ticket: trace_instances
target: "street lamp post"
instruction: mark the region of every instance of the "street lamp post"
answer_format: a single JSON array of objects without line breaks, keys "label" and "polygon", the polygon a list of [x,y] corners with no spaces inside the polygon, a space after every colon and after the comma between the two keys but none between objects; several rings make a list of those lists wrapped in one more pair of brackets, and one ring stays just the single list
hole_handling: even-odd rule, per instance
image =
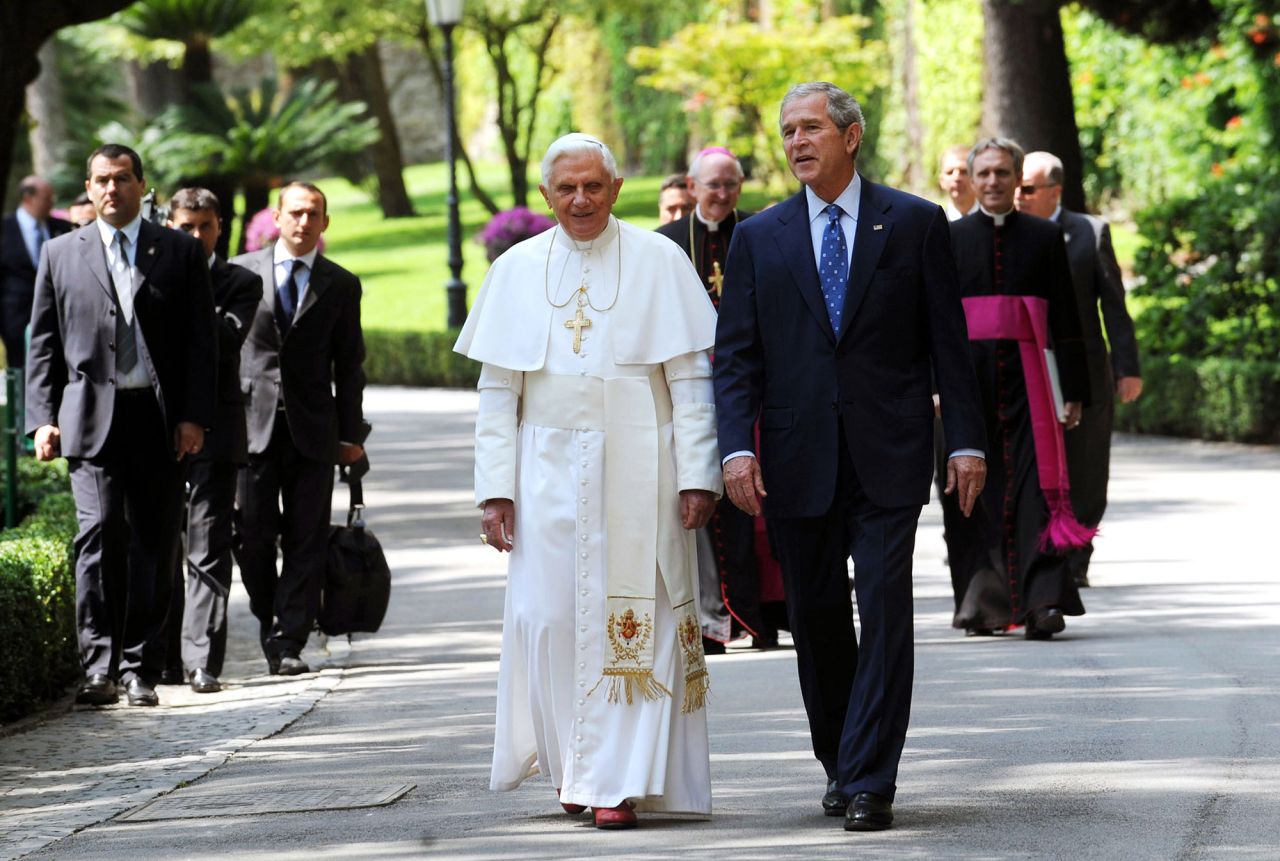
[{"label": "street lamp post", "polygon": [[448,314],[447,325],[451,328],[460,328],[466,319],[466,286],[460,277],[463,266],[454,143],[457,136],[453,71],[453,30],[462,18],[463,0],[425,0],[429,22],[440,28],[444,39],[443,69],[446,122],[445,158],[448,164],[449,188],[447,200],[448,210],[448,231],[450,279],[446,285]]}]

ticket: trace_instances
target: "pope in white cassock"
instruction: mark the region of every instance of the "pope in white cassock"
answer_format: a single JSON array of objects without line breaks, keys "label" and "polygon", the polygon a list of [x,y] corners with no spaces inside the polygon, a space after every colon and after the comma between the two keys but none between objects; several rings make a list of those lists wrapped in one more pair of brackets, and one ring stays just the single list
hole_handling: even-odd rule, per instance
[{"label": "pope in white cassock", "polygon": [[609,148],[591,136],[570,133],[551,145],[543,161],[541,190],[559,226],[515,246],[493,264],[454,349],[482,363],[476,434],[476,495],[487,545],[511,552],[504,619],[491,789],[508,791],[538,772],[547,775],[569,814],[592,808],[597,828],[627,828],[636,825],[635,809],[709,815],[711,802],[705,696],[709,686],[697,616],[695,530],[706,524],[722,489],[708,351],[714,342],[715,312],[687,256],[664,236],[616,220],[610,213],[623,183]]}]

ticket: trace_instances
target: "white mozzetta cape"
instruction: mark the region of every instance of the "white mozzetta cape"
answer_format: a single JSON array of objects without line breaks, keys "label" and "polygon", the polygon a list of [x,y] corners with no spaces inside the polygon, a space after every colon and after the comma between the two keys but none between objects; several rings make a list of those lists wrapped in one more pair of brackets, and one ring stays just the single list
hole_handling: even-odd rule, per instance
[{"label": "white mozzetta cape", "polygon": [[[613,361],[619,365],[658,364],[680,355],[712,348],[716,323],[715,311],[704,289],[688,290],[689,282],[700,284],[691,262],[675,243],[656,233],[610,218],[610,223],[594,244],[616,242],[615,253],[605,254],[605,285],[616,280],[618,259],[613,254],[621,253],[621,275],[616,304],[610,311],[614,318],[627,322],[612,333]],[[572,301],[562,309],[554,309],[546,298],[548,290],[557,303],[566,301],[577,284],[577,273],[570,259],[576,243],[556,228],[513,246],[492,265],[453,349],[475,360],[518,371],[534,371],[544,366],[552,321],[574,311]],[[609,292],[591,297],[597,307],[607,306],[614,294]]]}]

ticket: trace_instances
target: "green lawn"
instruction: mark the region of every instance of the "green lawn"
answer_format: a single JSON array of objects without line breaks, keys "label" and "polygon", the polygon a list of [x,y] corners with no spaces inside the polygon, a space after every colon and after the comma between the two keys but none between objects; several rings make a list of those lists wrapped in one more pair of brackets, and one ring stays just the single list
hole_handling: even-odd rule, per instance
[{"label": "green lawn", "polygon": [[[361,321],[366,328],[420,331],[445,329],[446,305],[444,286],[449,277],[447,239],[447,174],[444,164],[409,167],[404,174],[418,217],[386,220],[364,192],[341,179],[331,178],[318,182],[328,196],[331,222],[326,238],[326,254],[361,277],[365,291]],[[459,194],[464,265],[462,277],[468,286],[468,307],[488,268],[483,246],[474,240],[489,218],[488,212],[468,195],[463,175]],[[657,227],[657,200],[661,177],[627,177],[614,214],[647,229]],[[496,165],[480,168],[483,185],[505,209],[511,202],[505,169]],[[742,205],[746,208],[760,208],[767,198],[760,190],[744,190]],[[550,214],[535,187],[527,205],[536,212]]]},{"label": "green lawn", "polygon": [[[326,254],[361,277],[365,291],[361,318],[365,328],[416,331],[435,331],[445,329],[446,303],[444,286],[449,277],[447,241],[447,173],[443,164],[407,167],[405,177],[418,217],[386,220],[364,192],[341,179],[331,178],[320,182],[328,197],[332,223],[326,235]],[[483,246],[474,240],[489,218],[487,211],[469,196],[462,176],[460,192],[464,267],[462,276],[468,287],[468,308],[488,268]],[[627,177],[614,214],[644,228],[657,227],[657,200],[661,176]],[[505,169],[498,165],[480,166],[482,184],[504,208],[511,205]],[[1131,225],[1114,225],[1113,235],[1119,260],[1128,272],[1140,239]],[[761,188],[746,187],[740,203],[744,209],[759,210],[770,198]],[[536,212],[549,213],[535,186],[528,204]]]}]

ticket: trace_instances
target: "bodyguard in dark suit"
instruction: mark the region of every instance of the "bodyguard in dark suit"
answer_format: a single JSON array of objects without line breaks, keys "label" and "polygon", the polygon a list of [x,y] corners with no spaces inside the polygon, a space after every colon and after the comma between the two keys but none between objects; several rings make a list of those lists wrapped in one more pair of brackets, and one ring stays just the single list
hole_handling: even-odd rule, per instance
[{"label": "bodyguard in dark suit", "polygon": [[261,276],[216,257],[215,247],[221,233],[219,201],[213,193],[203,188],[184,188],[171,197],[168,225],[199,240],[210,267],[218,332],[217,399],[215,422],[202,451],[191,457],[187,475],[186,577],[184,590],[181,559],[174,565],[175,581],[166,628],[166,667],[181,667],[178,678],[166,681],[187,682],[196,693],[218,692],[227,639],[227,608],[232,579],[232,527],[238,466],[248,461],[244,398],[240,382],[240,351],[262,294]]},{"label": "bodyguard in dark suit", "polygon": [[[248,400],[247,419],[249,462],[240,472],[237,494],[236,555],[253,612],[259,621],[262,644],[270,672],[293,676],[310,670],[300,657],[317,614],[326,556],[335,464],[350,464],[362,457],[361,437],[364,347],[360,322],[361,287],[358,278],[317,252],[317,244],[328,223],[325,197],[318,187],[297,181],[282,188],[274,220],[282,233],[276,245],[232,260],[260,275],[265,286],[242,350],[240,375]],[[284,562],[277,573],[277,539]]]},{"label": "bodyguard in dark suit", "polygon": [[76,540],[76,606],[82,664],[87,677],[76,698],[81,703],[105,704],[117,701],[116,678],[123,682],[130,705],[157,705],[153,686],[160,672],[153,659],[169,601],[185,457],[202,450],[205,429],[213,424],[216,347],[209,273],[202,247],[194,239],[140,219],[144,169],[136,152],[110,143],[96,150],[89,159],[86,187],[99,213],[98,223],[48,242],[37,276],[28,359],[27,423],[39,460],[67,456],[80,527]]},{"label": "bodyguard in dark suit", "polygon": [[[876,830],[890,827],[897,770],[909,719],[913,668],[911,569],[915,531],[932,475],[933,409],[931,375],[936,378],[947,435],[952,444],[948,487],[968,510],[984,484],[983,431],[945,215],[939,206],[871,182],[855,173],[863,122],[858,102],[833,84],[815,83],[794,86],[782,103],[780,125],[791,172],[806,186],[798,195],[738,225],[731,244],[719,317],[713,370],[727,494],[746,513],[765,512],[773,549],[779,558],[814,749],[829,778],[822,806],[828,815],[844,815],[847,830]],[[848,556],[853,557],[862,642],[855,637],[847,575]],[[758,460],[751,428],[758,414],[762,428]]]},{"label": "bodyguard in dark suit", "polygon": [[[1014,200],[1019,211],[1059,222],[1064,232],[1069,266],[1079,310],[1092,399],[1085,405],[1079,426],[1064,433],[1073,508],[1079,521],[1087,526],[1096,528],[1105,514],[1115,397],[1128,404],[1141,396],[1142,384],[1134,324],[1126,308],[1124,285],[1106,221],[1098,217],[1063,209],[1060,204],[1064,176],[1061,160],[1047,152],[1031,152],[1024,159],[1021,184]],[[1078,586],[1088,586],[1087,570],[1094,547],[1092,543],[1067,553],[1068,564]]]},{"label": "bodyguard in dark suit", "polygon": [[19,186],[20,203],[15,212],[5,217],[0,228],[0,336],[3,340],[9,367],[23,367],[26,353],[25,330],[30,320],[36,274],[42,247],[47,241],[70,231],[73,225],[50,215],[54,200],[54,188],[46,181],[34,175],[22,180]]}]

